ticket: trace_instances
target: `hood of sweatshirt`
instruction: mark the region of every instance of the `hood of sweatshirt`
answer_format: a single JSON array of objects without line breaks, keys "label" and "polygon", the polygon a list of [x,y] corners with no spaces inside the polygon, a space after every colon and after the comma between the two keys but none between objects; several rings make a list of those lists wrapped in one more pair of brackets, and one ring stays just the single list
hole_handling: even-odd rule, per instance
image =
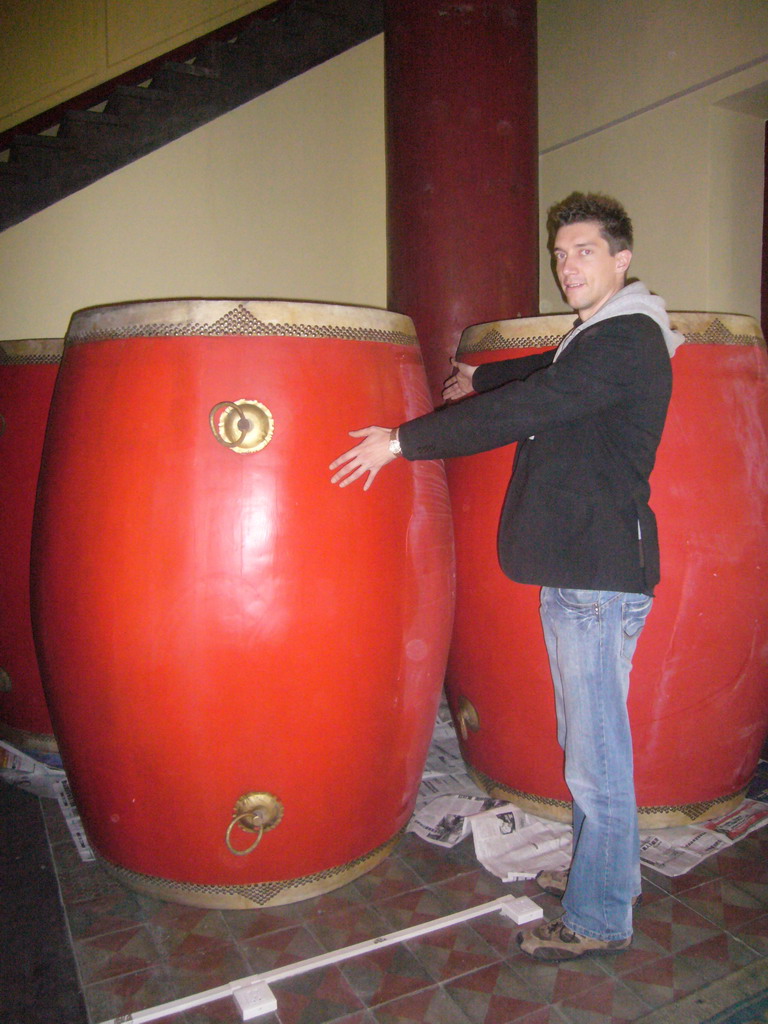
[{"label": "hood of sweatshirt", "polygon": [[647,315],[657,323],[662,332],[670,357],[674,355],[675,351],[685,341],[682,333],[671,328],[664,300],[650,292],[642,282],[636,281],[624,287],[607,301],[598,311],[586,320],[577,324],[564,340],[564,344],[557,355],[585,328],[598,322],[622,315],[637,314]]}]

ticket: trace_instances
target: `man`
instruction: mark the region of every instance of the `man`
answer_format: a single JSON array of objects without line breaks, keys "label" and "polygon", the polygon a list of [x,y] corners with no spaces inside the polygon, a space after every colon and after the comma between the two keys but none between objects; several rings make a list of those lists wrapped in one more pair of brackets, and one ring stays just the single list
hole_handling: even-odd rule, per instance
[{"label": "man", "polygon": [[632,656],[660,575],[656,521],[649,505],[649,481],[671,394],[670,358],[682,338],[670,330],[664,304],[640,283],[625,284],[633,246],[631,222],[619,202],[601,195],[574,193],[548,211],[557,276],[567,302],[578,313],[574,326],[555,351],[474,367],[452,360],[455,370],[442,392],[447,400],[473,396],[392,429],[374,426],[351,432],[362,440],[332,464],[332,482],[345,486],[367,473],[366,490],[384,465],[400,455],[413,460],[467,455],[516,441],[519,445],[498,531],[500,567],[513,581],[541,585],[541,615],[554,685],[559,741],[565,752],[565,776],[573,799],[573,856],[569,872],[539,873],[540,887],[563,896],[564,916],[517,936],[522,949],[535,958],[554,960],[621,951],[632,943],[632,908],[641,888],[631,737],[626,705]]}]

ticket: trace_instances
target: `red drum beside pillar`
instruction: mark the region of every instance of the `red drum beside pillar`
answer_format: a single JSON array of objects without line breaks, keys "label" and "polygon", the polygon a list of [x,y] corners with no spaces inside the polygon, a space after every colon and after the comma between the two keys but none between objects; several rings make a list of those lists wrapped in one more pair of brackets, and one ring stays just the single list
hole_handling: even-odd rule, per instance
[{"label": "red drum beside pillar", "polygon": [[418,344],[409,318],[381,311],[306,303],[190,301],[127,304],[79,312],[72,318],[51,411],[35,519],[33,612],[38,650],[64,762],[89,839],[99,856],[128,886],[191,905],[238,908],[293,902],[337,887],[374,867],[391,849],[412,813],[439,701],[451,628],[453,597],[452,530],[446,483],[440,464],[397,462],[370,492],[331,486],[328,464],[354,442],[347,431],[372,422],[397,423],[431,408]]},{"label": "red drum beside pillar", "polygon": [[[659,522],[662,574],[653,608],[636,653],[629,699],[635,754],[636,793],[643,828],[683,824],[718,816],[740,801],[756,767],[768,729],[768,360],[758,324],[748,316],[673,312],[671,320],[687,339],[673,358],[673,396],[652,479],[651,503]],[[562,752],[557,744],[552,687],[538,613],[539,588],[513,583],[502,574],[496,559],[496,527],[515,451],[512,447],[449,462],[448,473],[455,520],[457,571],[456,621],[446,684],[464,755],[475,777],[490,793],[507,798],[545,817],[570,819],[569,794],[562,775]],[[554,345],[573,323],[571,315],[498,322],[468,329],[461,340],[460,358],[475,363],[527,354]]]},{"label": "red drum beside pillar", "polygon": [[58,763],[58,753],[35,654],[30,613],[29,562],[34,503],[47,417],[63,346],[60,338],[0,342],[0,507],[4,511],[0,537],[0,738],[35,756]]}]

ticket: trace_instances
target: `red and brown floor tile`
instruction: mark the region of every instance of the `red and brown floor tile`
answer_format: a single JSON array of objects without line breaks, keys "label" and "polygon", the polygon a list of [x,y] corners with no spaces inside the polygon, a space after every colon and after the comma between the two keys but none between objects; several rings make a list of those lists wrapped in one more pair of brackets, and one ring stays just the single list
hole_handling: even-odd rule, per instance
[{"label": "red and brown floor tile", "polygon": [[325,950],[329,951],[344,948],[388,933],[393,930],[386,919],[378,912],[379,905],[367,906],[361,905],[339,909],[304,918],[303,923],[319,942]]},{"label": "red and brown floor tile", "polygon": [[677,895],[711,880],[715,877],[710,860],[706,859],[682,875],[670,877],[645,866],[642,869],[644,898],[647,883],[669,895]]},{"label": "red and brown floor tile", "polygon": [[66,907],[68,923],[73,940],[91,938],[105,933],[122,930],[146,923],[146,913],[140,902],[134,894],[121,886],[105,895],[89,900],[83,900],[70,904]]},{"label": "red and brown floor tile", "polygon": [[333,965],[278,981],[270,986],[277,1001],[277,1012],[281,1024],[328,1024],[346,1016],[359,1013],[365,1009],[363,1002],[355,992],[337,966]]},{"label": "red and brown floor tile", "polygon": [[661,958],[649,964],[621,976],[621,981],[647,1003],[655,1007],[666,1006],[715,981],[738,969],[730,958],[726,949],[728,937],[718,936],[716,940],[710,940],[697,946],[691,946],[681,953]]},{"label": "red and brown floor tile", "polygon": [[256,938],[238,942],[239,947],[254,974],[260,974],[321,955],[325,950],[304,925],[296,925],[292,927],[267,933]]},{"label": "red and brown floor tile", "polygon": [[499,961],[504,957],[494,948],[472,927],[478,919],[471,921],[462,923],[421,936],[408,942],[408,947],[436,982],[444,982]]},{"label": "red and brown floor tile", "polygon": [[650,1012],[651,1006],[634,993],[617,978],[612,978],[607,981],[559,1003],[557,1008],[570,1024],[623,1024],[627,1022],[634,1021]]},{"label": "red and brown floor tile", "polygon": [[543,1009],[548,1002],[524,980],[521,973],[514,971],[504,963],[498,963],[463,976],[445,985],[445,990],[458,1004],[473,1024],[505,1024],[522,1019]]},{"label": "red and brown floor tile", "polygon": [[744,889],[723,878],[716,878],[708,882],[682,894],[677,898],[683,903],[721,928],[730,931],[765,913],[765,906],[755,899]]},{"label": "red and brown floor tile", "polygon": [[161,958],[158,950],[145,926],[135,926],[129,928],[74,942],[74,952],[83,982],[87,985],[100,981],[146,970],[158,964]]},{"label": "red and brown floor tile", "polygon": [[396,944],[352,958],[339,965],[342,974],[366,1006],[372,1007],[435,985],[433,979],[406,945]]},{"label": "red and brown floor tile", "polygon": [[374,869],[355,880],[355,887],[366,902],[376,902],[423,886],[424,882],[409,865],[398,856],[390,856],[380,863]]},{"label": "red and brown floor tile", "polygon": [[388,924],[388,931],[397,931],[433,921],[452,913],[450,906],[430,887],[422,887],[376,903],[376,909]]},{"label": "red and brown floor tile", "polygon": [[550,962],[536,959],[522,952],[519,957],[510,961],[510,965],[528,988],[535,992],[542,1003],[549,1004],[558,1004],[564,1000],[576,996],[604,983],[607,975],[602,965],[601,960],[614,960],[626,954],[622,953],[605,957],[584,957],[572,961]]},{"label": "red and brown floor tile", "polygon": [[96,862],[83,862],[72,844],[61,845],[55,860],[55,867],[62,895],[62,899],[67,907],[76,903],[124,893],[126,888]]},{"label": "red and brown floor tile", "polygon": [[398,849],[398,854],[416,873],[426,883],[432,883],[451,878],[463,873],[477,870],[478,864],[474,851],[472,840],[468,837],[454,847],[447,849],[435,846],[410,833],[403,840]]},{"label": "red and brown floor tile", "polygon": [[733,929],[733,935],[762,957],[768,957],[768,914],[752,919],[743,925]]},{"label": "red and brown floor tile", "polygon": [[505,883],[484,869],[473,870],[452,878],[433,883],[430,887],[453,913],[504,897],[513,897],[518,895],[510,884]]},{"label": "red and brown floor tile", "polygon": [[153,901],[153,905],[148,908],[147,927],[163,957],[201,955],[221,947],[234,945],[233,940],[219,911],[215,911],[159,901]]},{"label": "red and brown floor tile", "polygon": [[143,1009],[147,1009],[170,1001],[175,998],[170,978],[164,968],[157,966],[86,986],[84,991],[90,1019],[95,1024],[124,1016]]},{"label": "red and brown floor tile", "polygon": [[441,986],[435,986],[392,1001],[377,1007],[371,1011],[375,1024],[473,1024],[455,1001],[451,998]]},{"label": "red and brown floor tile", "polygon": [[281,906],[259,908],[261,909],[225,910],[221,911],[222,917],[230,932],[237,941],[253,940],[274,931],[301,925],[305,913],[300,902]]},{"label": "red and brown floor tile", "polygon": [[171,978],[176,998],[217,988],[222,985],[248,977],[253,973],[240,951],[233,946],[217,945],[202,948],[191,954],[171,954],[163,963]]},{"label": "red and brown floor tile", "polygon": [[719,933],[722,929],[718,924],[700,914],[678,898],[670,897],[640,908],[634,915],[634,937],[642,936],[655,943],[659,948],[660,955],[678,952],[689,946],[703,941]]}]

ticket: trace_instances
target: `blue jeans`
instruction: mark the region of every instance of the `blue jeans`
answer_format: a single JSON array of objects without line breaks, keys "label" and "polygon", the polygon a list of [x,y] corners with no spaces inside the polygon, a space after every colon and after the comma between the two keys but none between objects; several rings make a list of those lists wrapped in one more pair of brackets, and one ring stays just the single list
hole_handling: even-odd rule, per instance
[{"label": "blue jeans", "polygon": [[643,594],[542,587],[541,615],[554,685],[559,742],[565,752],[565,778],[573,799],[573,856],[564,902],[563,924],[579,934],[602,940],[626,939],[632,935],[632,900],[641,890],[637,812],[634,789],[632,743],[626,703],[633,655],[653,599]]}]

